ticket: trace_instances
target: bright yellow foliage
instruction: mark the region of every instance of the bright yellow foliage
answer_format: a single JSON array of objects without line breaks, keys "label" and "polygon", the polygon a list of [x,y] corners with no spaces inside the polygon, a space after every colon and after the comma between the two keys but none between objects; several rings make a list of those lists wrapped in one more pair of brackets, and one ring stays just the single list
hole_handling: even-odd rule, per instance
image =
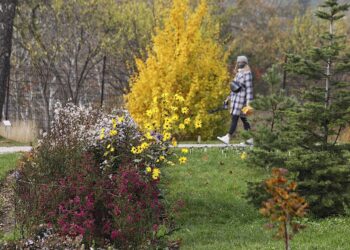
[{"label": "bright yellow foliage", "polygon": [[144,62],[137,59],[138,74],[131,79],[131,91],[126,97],[126,105],[134,119],[143,127],[148,127],[152,124],[156,127],[163,127],[163,118],[176,111],[180,115],[186,115],[186,125],[193,119],[194,126],[186,126],[182,132],[188,135],[200,135],[205,138],[214,136],[221,129],[226,129],[224,121],[229,115],[225,112],[218,113],[213,115],[208,115],[207,111],[215,108],[220,105],[229,92],[228,85],[228,73],[226,68],[223,49],[216,43],[213,30],[206,32],[206,29],[215,29],[208,15],[208,8],[206,2],[202,1],[193,11],[187,0],[173,0],[173,4],[162,27],[156,28],[156,34],[153,38],[153,46],[148,53],[148,59]]}]

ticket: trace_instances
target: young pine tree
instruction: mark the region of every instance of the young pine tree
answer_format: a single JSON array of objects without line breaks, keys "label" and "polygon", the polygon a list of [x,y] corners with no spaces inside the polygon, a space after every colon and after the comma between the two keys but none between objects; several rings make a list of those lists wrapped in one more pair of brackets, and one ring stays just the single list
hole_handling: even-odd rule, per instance
[{"label": "young pine tree", "polygon": [[[202,120],[202,127],[200,132],[203,137],[210,137],[222,132],[224,122],[229,116],[223,112],[208,116],[207,111],[220,105],[228,93],[227,81],[228,75],[222,50],[213,37],[214,25],[209,20],[207,3],[203,0],[193,11],[188,0],[173,0],[173,4],[162,27],[157,27],[152,46],[148,53],[148,57],[146,61],[137,60],[138,73],[131,81],[131,91],[126,97],[127,107],[135,120],[142,126],[149,122],[144,116],[156,101],[158,108],[152,108],[158,110],[152,118],[154,123],[159,124],[163,117],[167,115],[170,109],[176,109],[189,108],[192,122]],[[176,94],[185,98],[181,106],[171,100]],[[194,130],[194,126],[189,126],[183,131],[187,131],[187,136],[199,132]],[[167,102],[167,108],[163,104]],[[166,97],[170,98],[164,101]]]},{"label": "young pine tree", "polygon": [[343,81],[344,75],[350,71],[350,54],[347,50],[345,37],[336,34],[337,22],[344,17],[344,12],[349,9],[350,4],[339,4],[337,0],[327,0],[316,13],[316,16],[329,24],[329,30],[321,36],[322,41],[320,47],[310,49],[306,56],[289,55],[289,62],[286,67],[290,71],[305,77],[310,80],[314,80],[316,84],[302,94],[301,101],[302,105],[288,112],[288,124],[284,125],[283,135],[293,147],[288,151],[289,156],[285,162],[286,167],[297,174],[297,179],[301,194],[306,197],[314,214],[321,217],[344,213],[350,204],[350,170],[349,153],[350,145],[338,144],[339,134],[350,124],[350,84]]},{"label": "young pine tree", "polygon": [[268,168],[272,167],[283,166],[290,145],[281,134],[281,127],[286,123],[286,112],[298,104],[296,98],[287,96],[284,91],[280,88],[282,80],[281,68],[277,65],[273,65],[263,76],[263,80],[269,87],[269,94],[265,96],[257,95],[253,105],[256,110],[259,111],[263,119],[259,119],[256,123],[257,127],[255,131],[251,132],[255,140],[255,146],[252,150],[248,159],[248,162],[253,165]]}]

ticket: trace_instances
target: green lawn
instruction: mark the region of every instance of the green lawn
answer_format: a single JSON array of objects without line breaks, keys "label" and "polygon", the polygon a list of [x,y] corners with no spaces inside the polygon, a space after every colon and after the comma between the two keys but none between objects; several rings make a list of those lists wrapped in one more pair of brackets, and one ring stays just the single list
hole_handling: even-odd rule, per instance
[{"label": "green lawn", "polygon": [[[272,232],[264,230],[265,219],[261,217],[256,209],[247,203],[243,196],[246,190],[246,182],[260,179],[265,177],[267,173],[262,170],[250,168],[239,158],[239,154],[228,150],[225,156],[220,149],[213,149],[206,152],[202,150],[196,150],[189,154],[189,160],[186,165],[163,168],[162,175],[162,183],[166,199],[173,205],[180,200],[184,201],[185,206],[175,216],[177,225],[180,229],[171,236],[172,239],[182,239],[181,249],[231,249],[283,249],[283,242],[272,239]],[[332,218],[323,220],[310,220],[306,223],[307,228],[295,237],[292,242],[292,249],[313,249],[317,250],[340,249],[350,249],[350,218]],[[0,158],[0,180],[4,178],[7,172],[15,167],[20,154],[2,154]]]},{"label": "green lawn", "polygon": [[0,182],[4,179],[9,171],[15,168],[17,162],[21,154],[19,153],[12,153],[10,154],[0,154]]},{"label": "green lawn", "polygon": [[[261,217],[256,209],[247,203],[243,196],[246,190],[246,181],[251,181],[261,179],[268,174],[264,171],[248,167],[240,158],[238,153],[231,151],[225,156],[220,149],[212,149],[207,152],[197,150],[190,154],[188,164],[184,166],[169,167],[163,170],[163,188],[166,192],[165,196],[171,205],[182,199],[186,205],[176,217],[176,224],[181,228],[170,237],[174,239],[182,239],[181,249],[283,249],[283,243],[272,238],[272,232],[264,230],[265,219]],[[294,238],[292,242],[292,249],[350,249],[350,218],[334,218],[325,220],[308,220],[307,228]]]}]

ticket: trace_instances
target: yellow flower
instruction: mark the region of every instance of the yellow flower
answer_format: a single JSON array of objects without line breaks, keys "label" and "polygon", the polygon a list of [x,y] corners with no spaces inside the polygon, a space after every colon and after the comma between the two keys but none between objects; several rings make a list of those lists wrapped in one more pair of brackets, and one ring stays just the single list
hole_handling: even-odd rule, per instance
[{"label": "yellow flower", "polygon": [[161,172],[159,168],[154,168],[153,170],[153,174],[159,175]]},{"label": "yellow flower", "polygon": [[184,130],[185,128],[185,126],[182,122],[179,126],[180,131],[181,130]]},{"label": "yellow flower", "polygon": [[185,157],[180,157],[179,160],[180,164],[185,164],[187,162],[187,158]]},{"label": "yellow flower", "polygon": [[144,149],[140,146],[137,147],[137,152],[135,153],[140,154],[142,153]]},{"label": "yellow flower", "polygon": [[171,128],[171,124],[166,122],[165,124],[164,122],[163,128],[166,130],[170,130]]},{"label": "yellow flower", "polygon": [[189,125],[191,121],[191,119],[190,118],[186,118],[184,121],[185,126],[186,125]]},{"label": "yellow flower", "polygon": [[148,117],[152,117],[153,113],[152,110],[148,110],[147,109],[146,114]]},{"label": "yellow flower", "polygon": [[164,156],[160,156],[159,159],[160,161],[164,161],[165,159],[165,157]]},{"label": "yellow flower", "polygon": [[115,150],[115,148],[113,146],[110,150],[110,152],[114,152]]},{"label": "yellow flower", "polygon": [[152,124],[148,123],[146,123],[145,126],[146,129],[149,130],[153,130],[153,128]]},{"label": "yellow flower", "polygon": [[195,124],[195,128],[201,128],[202,127],[202,123],[201,120],[196,120]]},{"label": "yellow flower", "polygon": [[154,139],[150,132],[147,132],[145,135],[145,137],[149,140],[150,140]]},{"label": "yellow flower", "polygon": [[115,130],[111,130],[110,132],[110,136],[115,136],[119,133]]},{"label": "yellow flower", "polygon": [[150,145],[146,142],[143,142],[141,145],[141,149],[144,150],[148,148],[149,146]]},{"label": "yellow flower", "polygon": [[183,102],[185,99],[181,96],[177,94],[175,94],[175,100],[178,101]]},{"label": "yellow flower", "polygon": [[115,119],[116,118],[112,118],[113,129],[115,129],[117,125],[117,123]]},{"label": "yellow flower", "polygon": [[155,181],[156,180],[158,179],[161,172],[159,168],[155,168],[153,170],[152,177]]},{"label": "yellow flower", "polygon": [[100,134],[100,138],[102,141],[105,137],[104,132],[105,132],[105,128],[102,128]]},{"label": "yellow flower", "polygon": [[186,148],[184,148],[180,151],[184,154],[186,154],[190,151]]},{"label": "yellow flower", "polygon": [[133,146],[131,150],[132,155],[133,154],[137,154],[137,148]]},{"label": "yellow flower", "polygon": [[122,123],[126,120],[125,119],[122,115],[122,117],[118,117],[118,123]]},{"label": "yellow flower", "polygon": [[152,168],[148,166],[146,168],[146,172],[149,173],[153,172],[152,171]]},{"label": "yellow flower", "polygon": [[179,120],[179,116],[176,114],[174,114],[171,119],[173,120],[171,121],[178,121]]},{"label": "yellow flower", "polygon": [[171,139],[171,133],[167,132],[166,131],[163,135],[163,141],[167,141],[167,140]]},{"label": "yellow flower", "polygon": [[172,106],[171,107],[172,112],[173,111],[177,111],[178,109],[178,107]]},{"label": "yellow flower", "polygon": [[107,147],[108,150],[111,146],[111,144],[108,144]]},{"label": "yellow flower", "polygon": [[189,110],[187,107],[183,107],[181,110],[182,113],[184,114],[188,114]]},{"label": "yellow flower", "polygon": [[249,155],[245,152],[243,152],[240,157],[242,160],[246,160],[248,156]]},{"label": "yellow flower", "polygon": [[177,147],[178,144],[175,138],[172,140],[172,145],[175,147]]}]

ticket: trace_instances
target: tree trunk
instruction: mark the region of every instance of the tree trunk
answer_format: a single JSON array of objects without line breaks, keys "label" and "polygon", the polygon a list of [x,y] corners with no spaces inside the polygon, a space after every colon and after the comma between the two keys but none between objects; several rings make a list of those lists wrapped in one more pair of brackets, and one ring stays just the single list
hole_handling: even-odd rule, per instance
[{"label": "tree trunk", "polygon": [[[282,86],[282,90],[286,91],[286,87],[287,75],[287,71],[285,68],[283,71],[283,77]],[[285,56],[284,65],[288,63],[288,57],[287,55]]]},{"label": "tree trunk", "polygon": [[100,106],[102,109],[104,100],[104,95],[105,79],[106,63],[106,56],[104,56],[103,59],[103,64],[102,75],[101,90],[101,95]]},{"label": "tree trunk", "polygon": [[[327,60],[326,73],[326,77],[325,96],[325,108],[326,110],[329,109],[330,103],[331,87],[331,83],[332,61],[330,56]],[[329,135],[329,125],[330,121],[326,120],[324,123],[324,144],[327,144]],[[333,42],[334,36],[333,38],[334,33],[333,20],[331,20],[330,23],[329,29],[329,33],[331,36],[330,44],[329,46],[333,47]]]},{"label": "tree trunk", "polygon": [[5,120],[9,120],[9,105],[10,97],[9,99],[10,95],[10,75],[7,80],[6,93],[6,100],[5,115]]},{"label": "tree trunk", "polygon": [[[330,95],[330,86],[331,70],[332,62],[330,56],[327,61],[326,74],[326,79],[325,96],[325,108],[327,109],[329,107]],[[333,36],[333,23],[331,20],[330,25],[330,35]],[[331,43],[330,46],[332,46],[333,41],[331,39]]]},{"label": "tree trunk", "polygon": [[287,219],[284,222],[284,236],[285,246],[285,250],[290,250],[289,240],[288,225],[289,220],[287,215]]},{"label": "tree trunk", "polygon": [[3,110],[3,106],[5,101],[6,95],[7,84],[9,80],[10,74],[10,60],[12,45],[12,41],[13,27],[16,7],[17,5],[17,0],[2,0],[0,4],[0,35],[1,33],[0,40],[0,120],[2,120]]}]

